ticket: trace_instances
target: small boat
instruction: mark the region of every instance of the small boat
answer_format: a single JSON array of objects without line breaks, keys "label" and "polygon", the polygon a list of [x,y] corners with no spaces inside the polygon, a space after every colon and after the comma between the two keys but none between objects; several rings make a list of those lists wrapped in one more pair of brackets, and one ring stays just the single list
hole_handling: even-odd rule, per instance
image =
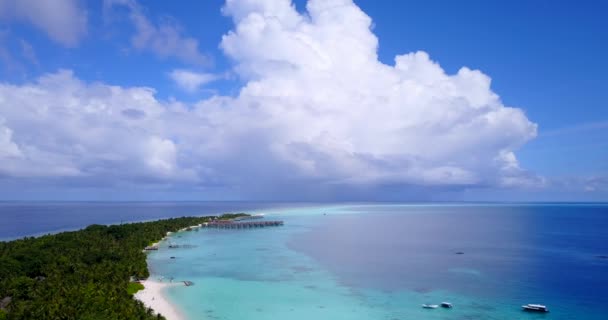
[{"label": "small boat", "polygon": [[446,308],[451,308],[453,307],[452,303],[448,302],[442,302],[441,305],[441,307]]},{"label": "small boat", "polygon": [[422,307],[426,309],[435,309],[439,307],[440,306],[436,305],[423,304]]},{"label": "small boat", "polygon": [[540,312],[549,312],[548,308],[544,305],[536,304],[526,304],[528,305],[523,305],[522,307],[525,311]]}]

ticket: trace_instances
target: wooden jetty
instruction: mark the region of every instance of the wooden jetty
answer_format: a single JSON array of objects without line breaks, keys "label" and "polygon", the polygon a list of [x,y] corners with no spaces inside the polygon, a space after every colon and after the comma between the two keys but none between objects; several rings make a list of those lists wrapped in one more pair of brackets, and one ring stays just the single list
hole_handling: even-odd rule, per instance
[{"label": "wooden jetty", "polygon": [[249,221],[237,222],[229,220],[219,220],[204,224],[203,227],[211,228],[226,229],[240,229],[259,228],[266,227],[281,226],[284,224],[283,221]]}]

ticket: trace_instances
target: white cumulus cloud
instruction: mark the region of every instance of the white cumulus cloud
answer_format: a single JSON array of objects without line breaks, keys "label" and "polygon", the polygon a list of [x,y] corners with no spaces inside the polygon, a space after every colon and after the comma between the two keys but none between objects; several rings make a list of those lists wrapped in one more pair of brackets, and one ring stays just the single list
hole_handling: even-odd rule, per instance
[{"label": "white cumulus cloud", "polygon": [[[0,111],[12,133],[9,141],[19,147],[23,159],[1,162],[0,169],[6,175],[19,175],[40,173],[75,175],[91,181],[122,180],[138,183],[163,182],[232,188],[233,192],[268,198],[280,196],[298,198],[304,195],[328,195],[355,190],[370,194],[387,186],[405,191],[413,188],[517,187],[542,185],[543,180],[520,167],[516,157],[516,150],[536,135],[536,125],[529,120],[521,109],[505,105],[491,88],[491,78],[480,71],[464,67],[454,74],[448,74],[423,51],[396,56],[394,64],[388,65],[379,61],[377,55],[378,40],[369,28],[373,21],[350,0],[309,0],[306,14],[298,13],[289,0],[229,0],[222,11],[233,18],[236,27],[223,37],[220,46],[235,63],[235,70],[246,82],[236,97],[217,96],[189,105],[176,101],[159,101],[151,88],[124,88],[101,83],[84,83],[68,71],[45,75],[33,83],[21,85],[0,84]],[[207,79],[192,77],[182,83],[186,89],[200,87]]]},{"label": "white cumulus cloud", "polygon": [[309,0],[306,15],[299,14],[290,1],[250,1],[228,0],[223,13],[233,16],[236,28],[223,37],[221,45],[225,52],[237,62],[236,70],[249,81],[237,99],[240,104],[256,109],[258,120],[278,133],[271,150],[306,174],[321,177],[330,177],[338,181],[365,183],[402,183],[450,185],[510,184],[514,181],[537,180],[518,167],[513,151],[536,135],[536,125],[528,120],[522,110],[505,106],[490,87],[490,78],[481,72],[464,67],[455,74],[449,75],[423,51],[396,56],[394,65],[385,65],[377,59],[378,38],[370,31],[372,20],[350,0]]},{"label": "white cumulus cloud", "polygon": [[108,179],[154,181],[192,180],[195,176],[186,168],[180,167],[177,157],[177,150],[170,133],[164,129],[171,123],[170,112],[154,98],[154,90],[147,88],[124,88],[97,83],[87,84],[74,77],[71,71],[64,70],[43,76],[35,82],[19,86],[0,84],[0,112],[4,119],[4,130],[0,126],[0,139],[4,152],[13,157],[5,157],[0,165],[0,173],[16,177],[54,177],[59,176],[78,177],[92,181]]}]

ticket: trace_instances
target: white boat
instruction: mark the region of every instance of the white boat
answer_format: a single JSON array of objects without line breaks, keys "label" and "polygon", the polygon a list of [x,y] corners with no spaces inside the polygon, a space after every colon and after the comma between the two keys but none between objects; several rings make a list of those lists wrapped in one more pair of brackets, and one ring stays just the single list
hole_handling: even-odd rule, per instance
[{"label": "white boat", "polygon": [[426,304],[422,304],[422,307],[428,309],[435,309],[439,307],[439,305],[432,305]]},{"label": "white boat", "polygon": [[451,308],[453,307],[452,303],[448,302],[442,302],[441,305],[441,307],[446,308]]},{"label": "white boat", "polygon": [[525,311],[542,312],[549,312],[548,308],[544,305],[536,304],[526,304],[528,305],[523,305],[522,307]]}]

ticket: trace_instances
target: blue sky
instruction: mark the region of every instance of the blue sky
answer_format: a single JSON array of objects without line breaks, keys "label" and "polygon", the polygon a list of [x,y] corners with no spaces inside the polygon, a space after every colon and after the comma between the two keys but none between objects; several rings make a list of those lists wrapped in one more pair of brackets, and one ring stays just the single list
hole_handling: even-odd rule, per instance
[{"label": "blue sky", "polygon": [[[336,1],[335,5],[307,12],[307,1],[295,1],[295,11],[289,11],[289,1],[195,1],[190,2],[130,1],[81,2],[66,0],[54,7],[28,2],[1,0],[0,5],[0,79],[4,87],[0,94],[0,155],[0,188],[3,199],[142,200],[158,199],[385,200],[565,200],[608,200],[608,82],[603,79],[608,71],[608,23],[604,16],[608,6],[600,1],[419,2],[403,1]],[[455,76],[463,66],[492,79],[488,89],[482,77],[469,82]],[[404,57],[407,70],[395,66],[395,57],[420,51],[426,54]],[[331,85],[346,96],[321,95]],[[40,90],[40,100],[30,101],[30,90]],[[399,78],[399,92],[385,90]],[[120,91],[110,98],[102,92],[112,87]],[[493,119],[500,117],[478,128],[479,119]],[[35,12],[49,12],[48,17],[40,20]],[[44,100],[44,116],[35,108]],[[304,52],[310,45],[318,57]],[[324,12],[332,16],[329,22],[322,20]],[[113,119],[119,113],[132,120]],[[107,143],[126,136],[124,143]],[[258,31],[254,20],[266,26]],[[96,134],[79,134],[89,128]]]}]

